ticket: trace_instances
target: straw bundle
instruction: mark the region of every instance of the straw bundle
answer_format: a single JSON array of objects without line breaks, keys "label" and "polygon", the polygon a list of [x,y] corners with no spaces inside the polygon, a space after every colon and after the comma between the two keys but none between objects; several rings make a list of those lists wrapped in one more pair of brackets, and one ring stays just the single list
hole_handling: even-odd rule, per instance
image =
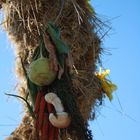
[{"label": "straw bundle", "polygon": [[[75,94],[77,104],[83,117],[85,122],[92,117],[92,111],[97,104],[97,103],[102,101],[102,91],[100,86],[100,82],[94,74],[96,68],[96,64],[99,59],[99,56],[101,52],[100,41],[99,37],[96,32],[99,24],[101,24],[96,17],[94,10],[90,6],[87,0],[6,0],[1,2],[2,6],[5,16],[5,22],[4,26],[11,40],[15,44],[16,56],[16,71],[19,78],[19,92],[20,96],[25,97],[27,93],[28,89],[27,90],[26,80],[22,66],[22,63],[26,70],[31,62],[34,51],[39,45],[39,39],[41,32],[45,30],[49,21],[53,22],[60,28],[61,32],[61,37],[63,41],[67,43],[70,47],[73,60],[74,64],[74,68],[69,72],[71,80],[71,87]],[[21,140],[25,139],[27,140],[31,139],[34,140],[33,131],[33,127],[31,124],[27,124],[27,122],[33,122],[30,116],[26,114],[22,122],[16,130],[11,134],[13,135],[6,140]],[[60,138],[65,140],[70,136],[73,140],[80,139],[80,138],[73,137],[66,133],[62,132],[63,136]],[[57,84],[53,84],[56,85],[50,89],[57,89]],[[58,89],[60,88],[58,85]],[[26,134],[24,133],[26,130]]]}]

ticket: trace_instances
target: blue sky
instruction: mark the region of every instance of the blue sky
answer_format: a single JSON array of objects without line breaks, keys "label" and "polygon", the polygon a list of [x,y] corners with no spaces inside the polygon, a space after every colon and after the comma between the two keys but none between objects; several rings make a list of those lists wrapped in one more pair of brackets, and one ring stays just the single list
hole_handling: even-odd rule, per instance
[{"label": "blue sky", "polygon": [[[140,11],[140,1],[138,0],[120,1],[122,0],[91,0],[98,15],[102,20],[110,19],[110,25],[112,29],[109,33],[109,35],[104,38],[103,47],[108,50],[111,55],[107,55],[105,54],[102,56],[103,66],[111,70],[110,77],[111,80],[118,85],[118,90],[113,94],[115,99],[110,103],[106,98],[102,106],[97,110],[97,114],[99,114],[94,122],[90,122],[90,128],[93,130],[94,140],[127,140],[138,139],[139,135],[140,127],[140,113],[139,104],[140,95],[139,91],[140,83],[140,66],[138,61],[140,60],[140,19],[139,15]],[[4,140],[4,138],[11,133],[20,121],[23,112],[21,106],[17,100],[12,98],[8,98],[3,94],[6,92],[15,93],[13,87],[15,84],[14,61],[14,53],[12,48],[8,40],[4,31],[0,30],[0,45],[1,49],[0,62],[0,76],[1,80],[0,85],[0,140]]]}]

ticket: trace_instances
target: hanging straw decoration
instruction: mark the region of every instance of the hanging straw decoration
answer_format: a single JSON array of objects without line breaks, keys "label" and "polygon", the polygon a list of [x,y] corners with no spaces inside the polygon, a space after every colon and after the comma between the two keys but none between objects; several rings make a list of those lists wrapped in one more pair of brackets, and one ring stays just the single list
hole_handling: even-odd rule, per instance
[{"label": "hanging straw decoration", "polygon": [[104,82],[99,75],[93,75],[96,69],[96,63],[101,59],[99,59],[102,49],[100,45],[102,36],[103,34],[102,29],[104,25],[96,16],[95,12],[88,0],[16,0],[0,0],[0,7],[4,12],[4,20],[3,25],[8,34],[9,37],[15,46],[16,58],[16,71],[19,78],[18,88],[19,92],[19,95],[7,95],[16,97],[21,99],[24,103],[25,115],[20,125],[15,130],[6,140],[23,140],[21,139],[30,140],[65,140],[69,139],[76,140],[92,140],[92,136],[91,132],[88,128],[88,120],[91,119],[97,105],[101,104],[104,94],[102,93],[106,92],[106,88],[103,88]]}]

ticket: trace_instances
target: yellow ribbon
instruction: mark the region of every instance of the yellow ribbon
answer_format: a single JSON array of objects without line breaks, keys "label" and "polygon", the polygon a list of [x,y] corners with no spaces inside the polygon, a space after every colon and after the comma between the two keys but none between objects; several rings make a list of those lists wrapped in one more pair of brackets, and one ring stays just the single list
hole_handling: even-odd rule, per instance
[{"label": "yellow ribbon", "polygon": [[105,78],[107,77],[105,76],[108,76],[110,72],[110,71],[111,70],[107,69],[103,71],[101,67],[99,68],[99,72],[95,72],[95,76],[96,75],[98,79],[100,79],[102,87],[106,95],[109,99],[111,101],[113,97],[112,95],[113,91],[115,91],[117,88],[117,86],[109,80]]}]

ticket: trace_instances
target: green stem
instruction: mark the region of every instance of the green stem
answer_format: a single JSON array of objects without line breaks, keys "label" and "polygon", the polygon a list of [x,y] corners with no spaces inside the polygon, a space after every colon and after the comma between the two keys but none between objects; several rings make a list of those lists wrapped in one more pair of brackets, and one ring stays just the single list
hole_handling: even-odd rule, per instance
[{"label": "green stem", "polygon": [[[9,94],[5,93],[5,95],[11,96],[22,99],[26,104],[28,109],[29,109],[29,112],[34,119],[35,119],[35,116],[32,108],[28,102],[27,100],[20,96],[12,94]],[[27,98],[27,97],[26,96],[26,98]]]},{"label": "green stem", "polygon": [[40,58],[43,58],[43,42],[41,40],[40,49]]}]

